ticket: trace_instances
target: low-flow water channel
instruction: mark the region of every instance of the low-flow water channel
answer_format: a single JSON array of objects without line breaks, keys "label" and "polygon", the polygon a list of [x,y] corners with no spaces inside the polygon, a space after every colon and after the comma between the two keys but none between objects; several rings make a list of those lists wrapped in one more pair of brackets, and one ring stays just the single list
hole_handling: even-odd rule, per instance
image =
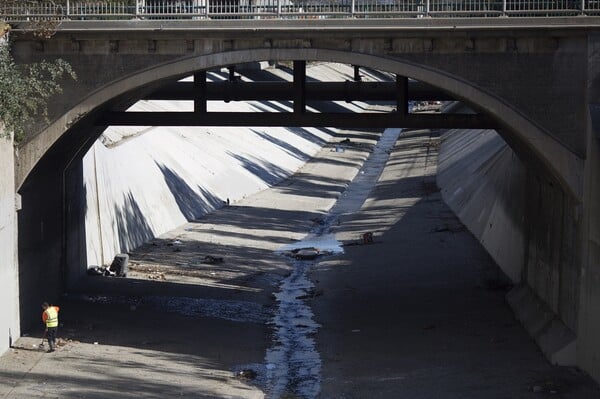
[{"label": "low-flow water channel", "polygon": [[[276,295],[277,307],[273,317],[270,322],[274,329],[273,344],[267,351],[265,358],[265,386],[267,398],[278,399],[288,395],[309,399],[316,398],[320,392],[321,374],[321,360],[313,337],[320,325],[314,321],[312,311],[305,299],[311,296],[314,286],[308,276],[309,269],[318,263],[318,259],[300,259],[289,257],[294,271],[282,281],[279,291]],[[386,129],[372,152],[348,187],[331,209],[318,227],[312,230],[303,240],[280,248],[278,252],[282,254],[293,254],[304,248],[316,249],[321,254],[330,255],[344,252],[341,244],[330,231],[342,215],[357,212],[366,200],[379,178],[387,162],[391,150],[399,137],[401,129]]]}]

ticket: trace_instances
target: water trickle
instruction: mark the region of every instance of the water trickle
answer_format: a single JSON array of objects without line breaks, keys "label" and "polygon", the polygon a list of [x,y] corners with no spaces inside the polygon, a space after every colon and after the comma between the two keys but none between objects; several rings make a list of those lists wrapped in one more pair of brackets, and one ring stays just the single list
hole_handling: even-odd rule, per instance
[{"label": "water trickle", "polygon": [[[278,306],[271,322],[274,327],[274,338],[272,347],[268,349],[265,357],[266,391],[269,398],[278,399],[285,394],[290,394],[307,399],[315,399],[320,392],[321,374],[321,360],[313,337],[320,325],[314,321],[314,316],[310,307],[304,299],[309,297],[314,287],[308,276],[308,271],[319,261],[293,259],[291,263],[294,271],[282,281],[279,292],[275,294]],[[378,180],[389,157],[389,153],[397,140],[402,129],[386,129],[378,143],[356,176],[319,226],[313,229],[303,240],[282,247],[277,252],[283,254],[289,254],[296,250],[304,248],[316,248],[322,255],[344,253],[341,244],[329,230],[339,220],[340,216],[358,211],[366,200]]]}]

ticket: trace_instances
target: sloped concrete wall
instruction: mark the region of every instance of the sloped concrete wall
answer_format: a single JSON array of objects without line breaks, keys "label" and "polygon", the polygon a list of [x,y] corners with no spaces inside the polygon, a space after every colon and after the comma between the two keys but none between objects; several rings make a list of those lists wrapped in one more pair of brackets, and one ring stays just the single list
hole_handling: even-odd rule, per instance
[{"label": "sloped concrete wall", "polygon": [[151,129],[153,130],[110,149],[98,141],[84,159],[84,182],[87,201],[86,223],[87,265],[109,264],[116,253],[125,252],[151,239],[222,206],[229,199],[230,203],[265,189],[294,173],[330,138],[323,131],[289,130],[281,128],[259,129],[186,128],[182,130],[171,128]]},{"label": "sloped concrete wall", "polygon": [[4,352],[9,346],[11,339],[15,340],[20,336],[19,313],[19,295],[17,253],[17,229],[16,208],[14,186],[14,150],[12,139],[2,137],[4,131],[0,125],[0,302],[2,309],[0,320],[0,353]]},{"label": "sloped concrete wall", "polygon": [[451,130],[442,135],[439,162],[438,183],[444,199],[467,227],[484,246],[499,266],[516,285],[507,295],[507,301],[517,317],[548,359],[554,364],[577,365],[577,339],[580,284],[580,246],[578,206],[567,193],[534,165],[524,163],[494,130]]},{"label": "sloped concrete wall", "polygon": [[[290,176],[332,139],[332,131],[327,129],[305,128],[210,128],[196,127],[174,128],[165,127],[141,128],[112,127],[105,132],[83,159],[83,174],[85,202],[85,237],[81,237],[87,251],[83,257],[88,266],[110,263],[116,253],[125,252],[149,240],[199,217],[223,205],[228,199],[232,203],[244,197],[265,189]],[[342,81],[353,76],[351,65],[329,64],[311,64],[306,72],[310,78],[327,81]],[[212,101],[210,110],[248,112],[273,111],[290,106],[285,103],[232,102],[227,104]],[[188,104],[165,101],[140,101],[132,108],[141,111],[187,110]],[[271,69],[264,71],[255,71],[241,77],[259,76],[266,80],[275,79],[292,80],[289,71]],[[333,106],[358,111],[367,104],[351,104],[340,102]],[[209,73],[209,80],[225,79],[221,74]],[[363,80],[379,79],[364,71]]]},{"label": "sloped concrete wall", "polygon": [[520,283],[525,265],[526,243],[526,233],[524,224],[525,212],[525,192],[526,176],[525,167],[505,141],[494,130],[451,130],[442,135],[440,148],[437,181],[445,201],[457,215],[469,230],[477,237],[499,266],[510,278],[514,283]]},{"label": "sloped concrete wall", "polygon": [[555,183],[549,180],[542,174],[531,169],[528,170],[526,186],[527,192],[527,205],[525,210],[527,231],[527,262],[525,280],[534,291],[572,331],[577,332],[581,270],[581,245],[583,240],[580,235],[581,225],[580,206]]}]

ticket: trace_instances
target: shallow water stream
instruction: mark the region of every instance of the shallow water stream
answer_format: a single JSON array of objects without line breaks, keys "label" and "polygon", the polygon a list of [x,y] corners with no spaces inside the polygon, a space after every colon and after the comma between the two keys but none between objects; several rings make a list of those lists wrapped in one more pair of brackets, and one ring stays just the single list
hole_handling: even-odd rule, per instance
[{"label": "shallow water stream", "polygon": [[[274,329],[273,344],[267,351],[265,358],[265,381],[267,398],[278,399],[285,395],[292,395],[307,399],[316,398],[320,392],[321,374],[321,360],[313,337],[320,326],[313,320],[314,316],[310,307],[304,300],[314,295],[314,285],[308,277],[309,271],[319,260],[303,260],[291,258],[290,262],[294,271],[282,281],[279,291],[276,295],[277,307],[271,322]],[[401,129],[386,129],[381,138],[358,173],[318,227],[314,229],[302,240],[278,249],[279,253],[289,255],[291,251],[303,248],[316,248],[323,254],[338,254],[344,252],[341,244],[330,231],[331,227],[337,223],[340,216],[358,211],[369,196],[389,158],[389,153],[398,139]]]}]

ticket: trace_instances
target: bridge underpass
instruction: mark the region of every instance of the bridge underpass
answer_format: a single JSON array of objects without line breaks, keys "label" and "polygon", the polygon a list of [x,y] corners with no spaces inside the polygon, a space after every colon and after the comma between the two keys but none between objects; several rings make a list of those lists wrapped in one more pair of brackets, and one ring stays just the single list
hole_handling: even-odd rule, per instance
[{"label": "bridge underpass", "polygon": [[[376,389],[384,397],[408,393],[412,396],[429,395],[433,392],[422,388],[423,382],[433,378],[441,382],[435,394],[449,391],[494,397],[527,397],[534,388],[559,392],[567,397],[591,397],[597,393],[593,384],[567,370],[554,369],[547,364],[502,302],[508,283],[479,246],[443,203],[432,179],[439,131],[408,131],[395,148],[386,173],[362,213],[343,218],[337,229],[343,242],[352,245],[363,231],[375,231],[377,243],[370,246],[348,246],[342,259],[327,259],[313,269],[312,280],[320,282],[306,296],[316,310],[315,319],[323,326],[316,336],[322,363],[322,397],[362,397]],[[203,373],[215,373],[226,379],[232,370],[254,370],[265,377],[269,363],[259,366],[270,343],[264,341],[265,327],[250,321],[249,345],[238,346],[223,336],[235,335],[236,322],[211,322],[213,317],[223,317],[210,301],[251,301],[272,306],[269,293],[277,289],[277,283],[290,269],[280,257],[271,253],[283,243],[282,237],[301,238],[332,201],[337,198],[380,134],[370,131],[341,131],[336,140],[351,139],[341,156],[333,142],[296,176],[270,192],[243,200],[173,232],[133,252],[133,277],[166,276],[166,282],[87,281],[79,283],[62,302],[75,313],[64,319],[72,337],[88,344],[99,341],[106,351],[103,355],[86,345],[67,346],[79,358],[89,357],[100,364],[115,357],[134,362],[147,362],[152,353],[179,353],[192,344],[199,347],[187,354],[189,362],[205,363],[207,358],[217,358],[218,368],[205,367]],[[181,297],[188,305],[171,305],[201,317],[201,324],[181,320],[179,316],[165,315],[166,329],[142,320],[157,311],[165,311],[159,297],[175,302]],[[217,384],[192,383],[184,378],[182,392],[194,388],[211,398],[211,390],[223,385],[233,392],[241,388],[233,381]],[[190,271],[189,261],[201,254],[223,256],[226,263]],[[68,369],[64,372],[78,376],[86,384],[105,385],[87,372]],[[503,372],[517,353],[521,360],[515,374]],[[66,378],[53,389],[81,389],[81,383],[69,383]],[[145,393],[139,373],[128,374],[136,389]],[[174,387],[165,382],[151,388],[167,395]],[[36,366],[39,374],[52,367],[52,360],[44,360]],[[103,374],[112,385],[116,376],[97,366],[93,372]],[[29,395],[32,385],[27,381],[16,392]],[[144,352],[140,357],[129,357],[127,347]],[[89,312],[102,315],[100,321],[86,317]],[[188,329],[173,341],[173,330]],[[487,368],[483,364],[492,356],[496,361]],[[163,381],[162,373],[154,373],[152,379]],[[235,357],[222,347],[234,348]],[[335,165],[346,165],[343,174]],[[423,371],[436,363],[432,373]],[[189,365],[176,371],[185,373]],[[193,335],[203,337],[200,344]],[[498,360],[499,347],[504,355]],[[397,323],[388,323],[390,315]]]},{"label": "bridge underpass", "polygon": [[[282,44],[276,41],[264,42],[264,46],[274,46],[275,48],[268,51],[268,55],[279,54],[285,54],[289,55],[284,59],[300,59],[308,54],[315,54],[315,49],[324,59],[329,57],[347,60],[354,56],[363,57],[362,60],[367,60],[366,64],[372,64],[380,61],[384,65],[388,65],[388,70],[400,75],[417,76],[425,77],[424,69],[420,72],[415,69],[407,68],[415,74],[407,73],[404,69],[408,64],[402,62],[407,60],[411,61],[424,62],[428,67],[437,68],[443,70],[446,68],[453,74],[464,77],[469,74],[464,71],[472,71],[456,61],[461,56],[455,52],[464,51],[474,51],[469,58],[480,67],[491,59],[497,62],[505,57],[509,60],[533,60],[535,65],[543,65],[547,68],[551,69],[557,73],[559,69],[554,62],[540,63],[540,59],[553,60],[563,59],[565,57],[570,58],[571,69],[565,68],[563,72],[570,76],[577,76],[574,83],[571,88],[565,89],[561,82],[565,83],[553,73],[547,74],[541,73],[531,76],[532,80],[526,81],[522,79],[518,79],[514,72],[519,68],[513,70],[505,69],[504,72],[508,72],[511,77],[524,84],[525,92],[527,88],[538,87],[544,87],[549,88],[550,93],[568,93],[561,97],[556,97],[557,104],[549,104],[547,99],[552,97],[545,92],[544,98],[538,97],[535,90],[530,90],[524,98],[529,99],[524,103],[518,98],[519,94],[512,89],[507,87],[485,86],[493,82],[500,82],[503,80],[497,78],[492,71],[482,67],[480,74],[468,76],[474,82],[485,87],[495,93],[496,99],[500,98],[503,100],[490,107],[489,97],[483,97],[483,104],[487,100],[488,109],[493,112],[496,117],[506,109],[501,107],[497,109],[496,105],[500,104],[510,98],[516,102],[507,101],[515,106],[522,107],[523,112],[528,113],[533,118],[550,130],[555,137],[559,137],[565,147],[577,154],[576,158],[585,154],[587,150],[592,151],[588,154],[591,161],[586,163],[586,165],[593,165],[594,141],[588,142],[590,131],[578,125],[579,122],[585,125],[586,117],[576,118],[580,121],[570,125],[569,129],[564,128],[568,124],[567,119],[572,118],[578,115],[588,115],[586,111],[581,111],[577,104],[580,104],[573,101],[572,91],[578,91],[582,86],[580,78],[586,74],[572,74],[573,69],[577,69],[583,64],[574,62],[579,56],[583,52],[585,52],[587,58],[587,51],[593,47],[593,43],[588,41],[589,48],[584,46],[586,50],[581,52],[574,50],[573,44],[582,38],[580,36],[572,41],[562,35],[557,41],[549,40],[543,35],[534,39],[528,37],[520,41],[522,37],[515,39],[514,43],[520,43],[515,48],[515,53],[501,53],[504,51],[508,51],[508,47],[498,46],[485,47],[491,43],[487,39],[475,34],[476,38],[467,40],[465,47],[462,46],[460,38],[457,44],[451,40],[455,39],[435,37],[426,43],[417,46],[418,41],[415,37],[408,39],[409,42],[402,41],[406,39],[396,37],[387,42],[383,39],[383,47],[369,47],[368,43],[379,43],[379,39],[370,37],[361,42],[354,43],[350,46],[352,50],[348,55],[341,55],[326,47],[346,46],[343,41],[328,44],[324,42],[314,41],[306,41],[298,42],[298,46],[302,46],[319,47],[319,45],[327,48],[320,53],[316,48],[302,49],[303,48],[294,49],[281,49],[276,47],[281,46],[290,46],[294,48],[295,44]],[[563,284],[562,276],[564,271],[575,270],[579,270],[577,266],[581,260],[580,257],[587,257],[585,250],[582,252],[579,251],[579,245],[585,245],[574,238],[570,239],[569,236],[579,236],[580,233],[585,235],[580,228],[587,231],[586,228],[581,227],[579,220],[588,220],[587,215],[594,215],[594,210],[587,205],[579,206],[578,201],[573,199],[578,197],[578,193],[587,192],[593,199],[593,191],[586,189],[582,191],[582,187],[576,188],[578,184],[573,184],[573,181],[578,181],[584,185],[578,178],[582,176],[580,169],[575,168],[571,170],[567,168],[561,169],[561,173],[569,173],[573,171],[574,175],[579,177],[571,180],[563,175],[556,179],[556,175],[544,175],[544,164],[542,161],[542,165],[535,165],[531,174],[531,191],[539,190],[533,197],[541,201],[543,206],[536,207],[532,204],[532,215],[537,215],[542,218],[536,221],[546,220],[549,215],[563,215],[557,219],[562,220],[562,226],[554,225],[549,233],[550,241],[558,245],[547,244],[543,237],[548,233],[543,223],[541,223],[531,231],[530,245],[533,245],[529,252],[530,259],[527,262],[529,266],[527,279],[529,284],[533,286],[538,294],[544,297],[543,299],[552,307],[554,311],[560,313],[561,318],[569,324],[572,329],[577,330],[581,328],[578,335],[585,337],[587,333],[590,339],[589,331],[593,331],[592,324],[590,324],[586,327],[579,327],[579,323],[587,324],[586,318],[572,318],[578,312],[572,312],[573,308],[571,305],[578,302],[577,298],[579,290],[570,291],[573,297],[569,298],[568,294],[570,286],[577,285],[578,277],[572,275],[571,283]],[[28,166],[33,158],[31,157],[32,151],[41,151],[43,154],[43,149],[46,144],[41,134],[29,144],[23,147],[17,173],[17,186],[20,186],[22,180],[27,174],[23,172],[27,170]],[[465,84],[464,86],[459,87],[457,80],[452,80],[450,84],[441,84],[441,73],[440,76],[433,74],[422,80],[432,83],[439,83],[439,87],[450,88],[450,92],[458,93],[460,98],[468,98],[472,94],[473,98],[481,98],[481,91],[471,91],[476,85]],[[32,201],[36,198],[27,183],[22,186],[22,192],[27,195],[22,196],[24,200],[23,204],[24,208],[31,212],[32,206],[37,206],[36,202],[27,202]],[[86,43],[86,39],[80,35],[78,45],[62,47],[64,49],[72,48],[74,51],[78,48],[83,54],[77,55],[76,58],[87,59],[88,55],[86,55],[90,50]],[[44,225],[39,229],[39,216],[29,214],[34,217],[31,220],[35,228],[24,233],[25,240],[29,241],[35,235],[41,230],[43,235],[44,230],[49,225]],[[53,178],[48,180],[47,187],[38,186],[38,198],[47,191],[50,192],[54,190],[54,186],[58,187],[62,185],[60,179]],[[523,142],[508,134],[506,137],[513,147],[521,154],[527,154],[527,148],[523,148]],[[551,109],[556,110],[562,106],[560,104],[565,105],[564,111],[567,118],[563,122],[556,120],[561,117],[561,113],[557,112],[553,112],[547,119],[540,118],[540,115],[544,114]],[[49,249],[45,248],[42,252],[49,254],[48,259],[59,258],[61,253],[65,253],[58,248],[54,247]],[[399,65],[389,61],[389,57],[377,58],[381,55],[380,50],[385,53],[394,50],[392,51],[398,52],[391,55],[401,60]],[[226,52],[223,53],[225,57],[249,57],[242,51]],[[541,84],[539,76],[553,76],[556,83]],[[235,46],[245,45],[241,40],[237,38],[224,45],[228,46]],[[79,143],[73,142],[73,153],[80,146],[87,146],[91,143]],[[73,119],[70,117],[65,117],[58,122],[69,125]],[[589,180],[594,174],[593,169],[587,169],[586,176],[589,185]],[[556,257],[554,252],[548,250],[552,248],[560,248],[561,255]],[[529,143],[533,142],[546,144],[552,140],[530,140]],[[551,201],[544,201],[543,199],[548,192],[553,195]],[[24,42],[21,48],[22,54],[28,54],[25,48],[29,45]],[[586,369],[592,371],[594,362],[592,360],[591,363],[587,363]],[[451,59],[456,60],[447,64],[448,55],[448,51],[452,53]],[[31,250],[38,249],[33,238],[31,245]],[[519,132],[522,134],[531,133],[530,129],[524,129]],[[425,55],[421,54],[420,51],[432,51],[433,54]],[[588,84],[593,80],[594,73],[590,72]],[[203,62],[211,57],[202,56],[198,58]],[[484,47],[474,46],[470,46],[468,42],[472,44],[480,43]],[[122,45],[120,48],[122,52],[127,52],[127,47]],[[45,44],[51,46],[46,48],[51,52],[56,50],[51,50],[52,46],[49,42]],[[594,302],[591,298],[587,305],[593,306]],[[81,86],[82,88],[86,86],[88,79],[84,78],[85,82]],[[532,157],[524,156],[528,161],[532,161]],[[565,166],[568,162],[563,165],[559,162],[554,165],[560,167],[557,165]],[[118,54],[106,58],[118,58]],[[593,290],[593,286],[587,286],[587,290]],[[34,264],[36,260],[30,259],[29,263]],[[594,247],[590,246],[590,255],[593,251]],[[374,58],[368,58],[374,54],[378,55]],[[377,35],[390,35],[386,32],[385,34],[378,33]],[[81,90],[76,90],[75,93],[81,94]],[[297,57],[289,57],[290,54],[299,56]],[[150,59],[155,59],[156,55],[152,55]],[[54,210],[60,209],[60,203]],[[573,135],[562,135],[566,132]],[[545,160],[552,159],[556,160],[561,158],[550,158]],[[52,166],[52,162],[44,164]],[[45,180],[39,174],[40,180]],[[572,235],[567,232],[577,232]],[[300,35],[302,36],[312,34],[310,33]],[[522,66],[528,62],[518,64]],[[566,181],[570,183],[560,185]],[[76,228],[71,231],[77,233]],[[122,44],[127,42],[121,39]],[[506,93],[511,90],[515,93]],[[591,232],[593,227],[588,226]],[[560,284],[556,283],[557,277]],[[195,43],[196,49],[199,43]],[[485,73],[491,73],[488,77]],[[587,110],[587,104],[583,108]],[[586,149],[586,143],[590,144]],[[38,56],[34,53],[33,58]],[[113,40],[111,47],[115,44]],[[61,102],[59,106],[65,105]],[[565,112],[567,110],[576,112]],[[581,133],[584,131],[588,132],[585,134]],[[456,44],[458,47],[451,47]],[[42,48],[42,52],[47,51]],[[512,94],[516,98],[511,98]],[[41,216],[44,211],[40,211]],[[582,295],[586,291],[582,290]],[[147,45],[144,41],[143,46]],[[480,55],[479,51],[483,48]],[[528,101],[534,99],[535,97],[535,101]],[[504,40],[503,36],[500,41]],[[47,131],[51,132],[52,128]],[[527,46],[531,43],[531,47]],[[30,233],[34,235],[30,237]],[[522,32],[517,35],[522,35]],[[501,36],[506,34],[502,33]],[[427,45],[428,42],[431,46]]]}]

